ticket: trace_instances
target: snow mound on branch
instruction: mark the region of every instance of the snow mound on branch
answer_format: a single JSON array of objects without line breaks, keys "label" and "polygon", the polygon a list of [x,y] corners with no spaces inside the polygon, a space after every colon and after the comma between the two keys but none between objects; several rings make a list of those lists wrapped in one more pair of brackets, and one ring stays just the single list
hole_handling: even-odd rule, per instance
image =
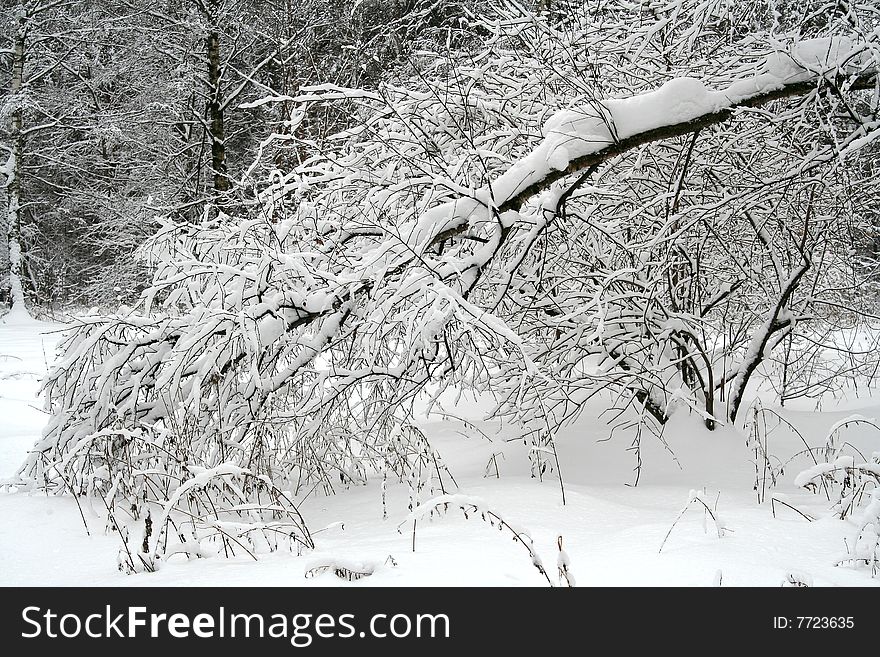
[{"label": "snow mound on branch", "polygon": [[546,122],[543,129],[544,139],[533,152],[497,179],[491,186],[495,203],[500,204],[516,195],[554,170],[565,170],[572,160],[597,152],[619,141],[647,131],[694,120],[730,107],[752,96],[777,89],[843,68],[849,70],[863,63],[864,52],[848,38],[834,37],[804,41],[793,45],[791,53],[775,52],[768,55],[752,76],[737,80],[724,89],[716,90],[709,88],[700,80],[685,77],[670,80],[655,90],[628,98],[589,101],[584,107],[557,112]]},{"label": "snow mound on branch", "polygon": [[765,69],[768,74],[787,82],[804,81],[816,73],[824,73],[831,69],[841,68],[847,71],[854,69],[856,65],[864,63],[863,58],[864,51],[856,46],[852,39],[845,37],[832,37],[807,40],[794,44],[789,53],[779,52],[772,53],[765,58]]},{"label": "snow mound on branch", "polygon": [[823,462],[815,465],[799,473],[795,478],[794,483],[796,487],[804,487],[811,483],[814,479],[820,478],[837,470],[838,466],[833,463],[825,463]]},{"label": "snow mound on branch", "polygon": [[852,414],[834,423],[828,431],[827,434],[829,440],[842,428],[850,424],[854,424],[859,423],[872,425],[876,424],[876,419],[864,416],[860,414]]},{"label": "snow mound on branch", "polygon": [[[710,90],[699,80],[692,78],[678,78],[669,81],[654,91],[624,99],[612,99],[594,103],[588,107],[557,112],[544,124],[545,139],[527,160],[529,165],[540,168],[542,162],[551,169],[564,170],[572,159],[598,151],[617,141],[645,131],[695,119],[700,116],[716,112],[730,104],[730,100],[718,92]],[[514,169],[501,178],[513,178]]]}]

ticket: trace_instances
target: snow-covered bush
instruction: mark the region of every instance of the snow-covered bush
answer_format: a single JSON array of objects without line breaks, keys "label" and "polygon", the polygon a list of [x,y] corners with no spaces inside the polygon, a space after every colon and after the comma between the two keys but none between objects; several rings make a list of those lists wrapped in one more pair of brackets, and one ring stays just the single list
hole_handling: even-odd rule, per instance
[{"label": "snow-covered bush", "polygon": [[870,498],[872,491],[880,487],[880,452],[874,452],[869,459],[842,436],[843,430],[849,427],[865,428],[880,435],[880,429],[873,420],[856,415],[846,418],[834,424],[829,431],[823,446],[809,452],[814,461],[814,465],[800,472],[794,479],[795,485],[816,492],[821,489],[833,506],[834,512],[841,520],[851,515]]},{"label": "snow-covered bush", "polygon": [[870,501],[864,509],[861,515],[857,531],[854,538],[854,544],[848,550],[847,556],[840,561],[840,565],[848,564],[855,567],[864,566],[870,568],[872,575],[876,576],[880,571],[880,486],[875,486],[871,493]]},{"label": "snow-covered bush", "polygon": [[123,542],[119,555],[119,568],[128,573],[157,570],[164,559],[177,554],[193,557],[246,554],[256,558],[256,554],[284,549],[298,553],[313,546],[311,535],[291,495],[281,490],[265,475],[256,475],[244,468],[224,462],[210,469],[192,465],[189,452],[193,435],[176,433],[173,438],[166,429],[141,427],[135,430],[107,429],[84,437],[66,451],[65,457],[49,468],[77,499],[78,504],[107,511],[107,529],[118,532]]},{"label": "snow-covered bush", "polygon": [[[880,451],[864,452],[856,446],[860,441],[846,432],[859,431],[876,439],[880,434],[880,428],[873,419],[857,415],[851,415],[833,424],[821,445],[810,445],[802,433],[777,411],[754,404],[749,426],[749,443],[755,454],[755,486],[759,502],[763,502],[769,489],[776,488],[794,462],[810,458],[812,465],[798,472],[793,479],[793,485],[823,496],[829,503],[831,515],[851,523],[852,518],[858,518],[852,542],[847,544],[847,556],[839,560],[837,564],[868,565],[873,575],[879,571],[878,529],[880,525]],[[769,437],[778,427],[784,427],[798,438],[804,446],[785,460],[776,454]],[[776,517],[776,502],[809,521],[816,520],[813,516],[801,510],[784,495],[772,493],[771,506]],[[789,575],[789,585],[812,585],[794,583]]]},{"label": "snow-covered bush", "polygon": [[699,491],[692,489],[689,493],[687,502],[671,525],[664,538],[658,550],[658,553],[662,552],[664,546],[678,523],[692,506],[703,509],[703,526],[704,532],[708,532],[708,519],[711,519],[717,538],[723,538],[730,528],[726,527],[723,520],[719,517],[717,506],[718,498],[710,506],[710,501],[706,499],[706,494],[705,490]]},{"label": "snow-covered bush", "polygon": [[[411,524],[413,551],[415,547],[417,522],[423,519],[432,519],[441,517],[453,510],[461,511],[465,519],[478,519],[508,536],[527,551],[532,564],[552,588],[553,583],[535,547],[534,542],[528,530],[510,523],[499,511],[492,508],[482,498],[459,494],[438,496],[428,500],[412,509],[406,520],[398,526],[398,531],[402,533],[404,527]],[[569,571],[570,565],[567,555],[562,549],[560,536],[558,543],[559,551],[558,565],[560,576],[564,578],[567,586],[574,586],[574,578]]]}]

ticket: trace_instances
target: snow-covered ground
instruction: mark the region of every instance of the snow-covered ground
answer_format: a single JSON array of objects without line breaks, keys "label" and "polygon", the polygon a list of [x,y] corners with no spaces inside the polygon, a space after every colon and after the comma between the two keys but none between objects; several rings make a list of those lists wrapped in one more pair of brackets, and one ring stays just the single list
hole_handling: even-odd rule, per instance
[{"label": "snow-covered ground", "polygon": [[[516,527],[528,529],[552,578],[556,581],[557,539],[560,535],[579,586],[628,585],[712,586],[720,576],[722,585],[778,586],[791,571],[805,574],[815,585],[880,586],[867,571],[834,566],[855,532],[854,521],[831,519],[826,498],[794,488],[794,477],[810,463],[795,460],[762,505],[753,490],[755,471],[743,434],[727,428],[707,433],[696,418],[674,417],[665,431],[668,448],[652,437],[642,438],[642,474],[638,487],[632,487],[634,458],[626,449],[633,438],[621,432],[608,441],[608,426],[593,413],[557,438],[567,500],[563,506],[558,480],[551,474],[541,482],[530,477],[526,446],[505,440],[507,434],[490,421],[480,421],[480,403],[459,404],[455,412],[475,421],[492,439],[470,433],[455,421],[426,420],[423,427],[457,481],[459,493],[478,497]],[[313,532],[318,549],[301,557],[279,552],[260,558],[173,560],[153,574],[125,575],[115,569],[119,541],[96,513],[84,508],[87,533],[74,499],[36,494],[0,492],[0,585],[253,585],[354,586],[377,585],[546,585],[523,546],[471,514],[469,520],[455,510],[440,519],[418,521],[413,553],[412,523],[406,524],[408,488],[402,484],[388,485],[388,518],[383,521],[381,481],[330,496],[311,496],[300,508]],[[13,475],[46,421],[38,397],[38,382],[53,357],[59,326],[18,317],[0,319],[0,479]],[[854,413],[880,418],[880,401],[849,399],[837,410],[784,410],[810,443],[819,445],[834,423]],[[311,568],[334,563],[368,563],[374,574],[349,583],[330,572],[306,578]],[[715,508],[725,531],[721,539],[706,514],[694,504],[669,531],[694,489]],[[780,431],[772,434],[769,450],[784,459],[798,451],[799,438]],[[867,431],[847,436],[869,451],[880,451],[880,436]],[[777,504],[775,519],[768,499],[774,494],[817,519],[813,522]],[[494,455],[500,477],[486,475],[486,464]]]}]

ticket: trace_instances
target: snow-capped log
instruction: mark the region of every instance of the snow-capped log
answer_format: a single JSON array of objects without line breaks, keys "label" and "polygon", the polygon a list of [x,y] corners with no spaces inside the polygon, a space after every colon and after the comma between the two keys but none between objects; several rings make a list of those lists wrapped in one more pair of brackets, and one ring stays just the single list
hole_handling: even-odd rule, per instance
[{"label": "snow-capped log", "polygon": [[[765,334],[787,316],[804,323],[821,297],[794,297],[801,280],[768,288],[761,268],[824,248],[835,238],[834,213],[841,187],[830,183],[815,192],[814,172],[835,172],[876,127],[855,109],[862,90],[876,90],[877,38],[838,37],[779,44],[750,42],[750,65],[734,69],[745,44],[725,41],[716,50],[720,65],[682,64],[672,79],[666,66],[645,58],[646,71],[634,76],[620,62],[652,45],[653,32],[596,33],[584,17],[570,19],[610,78],[604,100],[579,92],[551,93],[542,52],[523,54],[508,44],[525,35],[571,68],[571,80],[583,78],[583,54],[561,33],[515,18],[484,21],[491,40],[479,58],[436,60],[410,88],[386,86],[378,98],[334,88],[306,90],[298,103],[332,102],[352,115],[351,127],[324,140],[296,144],[307,155],[288,173],[276,171],[249,208],[236,215],[208,211],[201,225],[166,225],[145,250],[157,271],[139,309],[124,309],[112,317],[82,319],[68,335],[61,360],[46,382],[51,420],[18,477],[55,490],[86,489],[95,465],[114,461],[120,440],[95,441],[66,461],[70,448],[108,428],[140,428],[178,473],[180,462],[209,468],[231,462],[294,492],[361,481],[387,457],[417,398],[433,409],[448,386],[488,392],[498,400],[496,414],[510,416],[538,443],[546,442],[594,396],[611,392],[610,408],[651,414],[661,423],[677,407],[690,407],[714,423],[714,393],[733,379],[742,390],[773,339],[753,338],[757,317],[773,316]],[[814,275],[837,276],[848,265],[843,257],[825,263]],[[720,341],[721,327],[735,319],[742,330],[729,341]],[[643,77],[654,87],[642,93],[625,93]],[[774,237],[757,252],[762,231]],[[681,43],[697,38],[688,26]]]}]

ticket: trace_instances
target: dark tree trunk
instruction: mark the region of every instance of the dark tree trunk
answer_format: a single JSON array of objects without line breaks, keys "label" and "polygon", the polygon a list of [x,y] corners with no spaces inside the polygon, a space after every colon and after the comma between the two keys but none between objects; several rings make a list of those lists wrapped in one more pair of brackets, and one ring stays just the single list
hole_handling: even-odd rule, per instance
[{"label": "dark tree trunk", "polygon": [[208,71],[209,93],[208,109],[211,145],[211,163],[213,174],[213,184],[215,192],[221,193],[229,190],[229,181],[227,170],[224,128],[224,114],[222,105],[221,88],[220,41],[218,32],[212,28],[207,37],[206,44],[208,59]]}]

